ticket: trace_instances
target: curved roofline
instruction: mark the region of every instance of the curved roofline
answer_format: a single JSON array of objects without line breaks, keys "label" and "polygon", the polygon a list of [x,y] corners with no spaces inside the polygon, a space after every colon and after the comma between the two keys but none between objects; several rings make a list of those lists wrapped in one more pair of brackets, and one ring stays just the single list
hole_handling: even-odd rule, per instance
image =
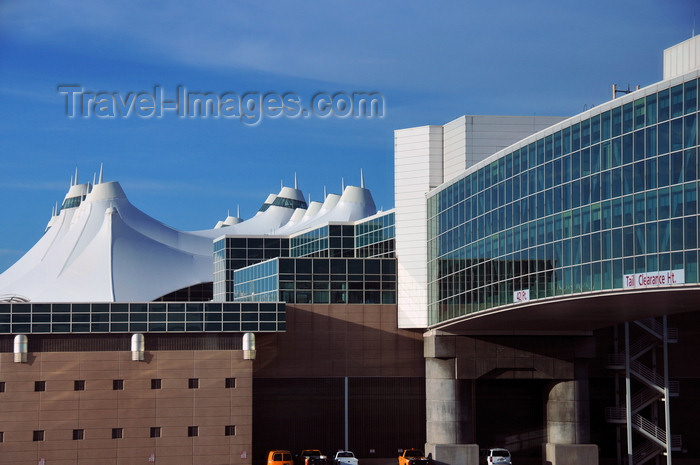
[{"label": "curved roofline", "polygon": [[426,198],[430,198],[456,182],[516,150],[524,147],[534,142],[593,116],[634,101],[638,99],[692,79],[700,77],[700,68],[683,75],[666,80],[660,81],[615,99],[606,102],[548,127],[504,148],[469,167],[459,175],[440,184],[426,194]]},{"label": "curved roofline", "polygon": [[696,311],[700,292],[700,284],[688,284],[659,288],[624,289],[597,291],[539,299],[523,303],[513,303],[475,312],[433,325],[429,326],[427,330],[439,330],[451,333],[464,334],[532,334],[542,332],[587,332],[631,321],[671,314]]}]

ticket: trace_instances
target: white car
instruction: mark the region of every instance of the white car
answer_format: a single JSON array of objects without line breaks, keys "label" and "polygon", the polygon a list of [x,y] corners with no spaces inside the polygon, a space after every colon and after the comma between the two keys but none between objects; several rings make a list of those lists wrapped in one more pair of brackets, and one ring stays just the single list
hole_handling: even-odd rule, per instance
[{"label": "white car", "polygon": [[336,452],[334,460],[334,465],[358,465],[358,460],[355,456],[353,452],[349,451],[341,451]]},{"label": "white car", "polygon": [[480,457],[483,460],[479,462],[489,465],[511,465],[511,455],[507,449],[499,448],[492,448],[490,449],[484,449],[480,451]]}]

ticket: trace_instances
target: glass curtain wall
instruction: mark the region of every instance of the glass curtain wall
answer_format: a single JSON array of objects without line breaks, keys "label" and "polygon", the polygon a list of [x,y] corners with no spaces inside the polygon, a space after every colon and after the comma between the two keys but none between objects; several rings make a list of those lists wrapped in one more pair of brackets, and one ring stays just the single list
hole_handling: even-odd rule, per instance
[{"label": "glass curtain wall", "polygon": [[485,161],[459,179],[432,192],[428,199],[429,323],[433,324],[481,310],[511,304],[524,292],[530,300],[573,294],[626,288],[625,277],[649,274],[650,278],[671,272],[684,283],[698,283],[698,80],[694,78],[668,88],[660,86],[619,99],[553,127],[550,133],[528,139],[515,150],[508,150]]}]

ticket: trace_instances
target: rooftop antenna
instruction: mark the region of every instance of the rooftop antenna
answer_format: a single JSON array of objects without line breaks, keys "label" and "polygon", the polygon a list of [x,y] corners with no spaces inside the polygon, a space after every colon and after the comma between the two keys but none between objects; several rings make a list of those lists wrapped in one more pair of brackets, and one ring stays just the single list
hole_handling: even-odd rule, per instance
[{"label": "rooftop antenna", "polygon": [[[631,90],[629,83],[626,90],[622,89],[618,89],[616,84],[612,84],[612,98],[613,100],[617,98],[617,94],[619,93],[628,94],[634,91]],[[635,90],[639,90],[641,86],[637,85],[635,89]]]},{"label": "rooftop antenna", "polygon": [[103,183],[103,163],[100,164],[100,169],[99,174],[98,181],[100,184]]},{"label": "rooftop antenna", "polygon": [[308,196],[308,203],[310,206],[311,202],[311,193],[309,193]]},{"label": "rooftop antenna", "polygon": [[93,181],[92,185],[94,186],[96,183],[96,175],[97,177],[96,173],[93,173]]},{"label": "rooftop antenna", "polygon": [[341,180],[341,195],[344,192],[345,188],[345,184],[344,177],[342,177]]},{"label": "rooftop antenna", "polygon": [[237,207],[237,218],[238,218],[242,217],[240,215],[240,204],[238,204]]},{"label": "rooftop antenna", "polygon": [[280,183],[281,189],[284,187],[283,179],[281,179],[281,185]]},{"label": "rooftop antenna", "polygon": [[71,188],[74,184],[74,178],[71,174],[70,183]]},{"label": "rooftop antenna", "polygon": [[324,184],[323,192],[323,196],[324,202],[327,198],[327,189],[325,185]]},{"label": "rooftop antenna", "polygon": [[76,186],[79,182],[78,181],[78,168],[76,165],[75,174],[75,184]]},{"label": "rooftop antenna", "polygon": [[365,189],[365,182],[364,177],[363,170],[361,167],[361,188]]},{"label": "rooftop antenna", "polygon": [[56,217],[59,213],[59,211],[57,201],[55,204]]},{"label": "rooftop antenna", "polygon": [[295,171],[294,176],[294,189],[297,189],[298,191],[298,183],[297,178],[297,174]]},{"label": "rooftop antenna", "polygon": [[230,209],[227,209],[227,217],[230,217]]}]

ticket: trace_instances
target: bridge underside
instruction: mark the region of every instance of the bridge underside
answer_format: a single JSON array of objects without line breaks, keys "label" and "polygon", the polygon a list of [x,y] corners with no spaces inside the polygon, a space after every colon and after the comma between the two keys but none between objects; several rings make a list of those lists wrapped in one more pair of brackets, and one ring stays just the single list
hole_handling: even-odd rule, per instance
[{"label": "bridge underside", "polygon": [[587,332],[635,320],[694,311],[700,298],[700,286],[631,290],[607,292],[585,293],[499,307],[474,313],[433,325],[429,328],[455,334],[473,335],[484,334],[533,334],[545,332],[568,333],[576,333]]}]

